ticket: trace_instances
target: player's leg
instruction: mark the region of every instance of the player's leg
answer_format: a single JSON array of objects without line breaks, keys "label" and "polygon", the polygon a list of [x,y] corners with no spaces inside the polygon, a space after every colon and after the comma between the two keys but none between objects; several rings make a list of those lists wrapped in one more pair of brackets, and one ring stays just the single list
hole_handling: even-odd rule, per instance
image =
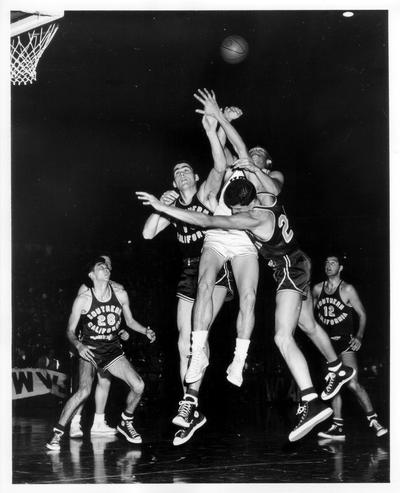
[{"label": "player's leg", "polygon": [[82,413],[84,405],[82,404],[81,404],[76,411],[71,420],[70,425],[69,434],[70,438],[79,438],[83,436],[83,432],[81,426],[81,421]]},{"label": "player's leg", "polygon": [[255,321],[254,311],[259,274],[258,256],[254,255],[244,255],[242,256],[236,256],[232,258],[231,262],[233,274],[235,279],[239,298],[239,311],[237,319],[237,336],[233,361],[229,366],[227,370],[227,380],[237,386],[241,386],[243,379],[242,375],[245,362]]},{"label": "player's leg", "polygon": [[[385,434],[389,431],[378,422],[376,411],[375,413],[372,403],[368,394],[364,387],[359,382],[357,375],[346,385],[354,393],[367,418],[369,425],[378,437]],[[355,352],[350,351],[341,353],[344,364],[358,370],[357,358]]]},{"label": "player's leg", "polygon": [[[184,444],[193,436],[194,432],[206,423],[206,418],[198,409],[198,398],[199,390],[204,376],[204,372],[198,381],[188,384],[183,381],[184,393],[183,399],[179,403],[178,413],[172,420],[173,424],[181,428],[175,433],[173,443],[175,446]],[[178,303],[178,327],[181,327],[180,332],[180,341],[183,334],[186,334],[179,349],[181,358],[181,376],[185,374],[187,369],[190,349],[191,310],[179,310],[179,301]],[[212,297],[213,308],[212,323],[219,312],[225,300],[227,291],[226,287],[217,285],[214,289]],[[207,339],[204,350],[209,359],[209,348]],[[185,326],[186,330],[182,331]]]},{"label": "player's leg", "polygon": [[342,398],[339,392],[330,402],[330,404],[333,410],[333,420],[331,425],[326,430],[318,432],[318,436],[324,438],[341,441],[345,440],[344,422],[342,416]]},{"label": "player's leg", "polygon": [[192,354],[188,370],[185,376],[186,383],[193,383],[201,378],[205,369],[208,365],[208,358],[205,352],[205,348],[208,335],[208,331],[214,318],[213,293],[217,275],[224,263],[224,258],[216,252],[209,248],[205,248],[202,253],[199,268],[199,274],[197,294],[193,310]]},{"label": "player's leg", "polygon": [[111,374],[127,383],[130,389],[126,401],[125,409],[121,415],[121,420],[116,429],[131,443],[143,443],[140,435],[133,426],[133,418],[134,412],[141,399],[144,389],[144,383],[139,374],[135,371],[130,363],[125,356],[121,356],[112,363],[106,367]]},{"label": "player's leg", "polygon": [[332,410],[326,406],[319,400],[311,379],[307,362],[303,354],[297,345],[294,338],[294,332],[296,328],[301,310],[302,296],[299,292],[292,290],[282,290],[277,293],[276,298],[275,323],[275,342],[300,390],[301,401],[298,408],[299,419],[298,423],[289,435],[289,441],[295,441],[301,438],[309,432],[316,425],[326,419],[332,414]]},{"label": "player's leg", "polygon": [[105,409],[110,390],[111,384],[111,377],[107,372],[99,371],[97,375],[97,383],[95,391],[95,412],[93,424],[91,430],[91,435],[111,435],[116,434],[117,430],[113,428],[108,425],[105,419]]},{"label": "player's leg", "polygon": [[302,331],[305,332],[327,361],[326,366],[327,374],[326,379],[328,384],[322,394],[322,398],[325,400],[332,398],[339,392],[341,387],[355,376],[356,370],[352,368],[342,365],[342,361],[337,355],[333,347],[329,337],[316,321],[313,312],[313,305],[310,290],[307,288],[307,298],[303,299],[299,319],[298,324]]},{"label": "player's leg", "polygon": [[45,446],[52,450],[60,450],[60,441],[65,431],[65,427],[73,416],[80,405],[89,397],[96,370],[92,364],[81,358],[79,362],[79,385],[78,389],[68,400],[64,406],[57,424],[54,427],[52,436]]}]

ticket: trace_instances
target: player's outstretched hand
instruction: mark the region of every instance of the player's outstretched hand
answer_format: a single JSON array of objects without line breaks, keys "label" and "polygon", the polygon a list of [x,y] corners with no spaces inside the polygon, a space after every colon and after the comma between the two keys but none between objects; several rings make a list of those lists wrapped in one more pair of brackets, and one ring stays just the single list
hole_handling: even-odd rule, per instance
[{"label": "player's outstretched hand", "polygon": [[146,337],[150,340],[150,343],[153,343],[156,339],[156,335],[154,331],[148,326],[145,333]]},{"label": "player's outstretched hand", "polygon": [[225,107],[223,111],[223,113],[225,117],[228,121],[232,121],[236,119],[237,119],[243,115],[243,111],[238,107],[232,106],[228,107]]},{"label": "player's outstretched hand", "polygon": [[172,204],[178,199],[179,195],[175,190],[169,190],[165,192],[164,192],[160,198],[160,202],[161,202],[166,205],[170,205]]},{"label": "player's outstretched hand", "polygon": [[144,205],[148,205],[152,206],[155,210],[161,210],[163,206],[163,205],[160,200],[158,200],[155,196],[145,192],[143,192],[137,191],[139,192],[135,192],[138,198],[143,204]]},{"label": "player's outstretched hand", "polygon": [[259,169],[254,163],[252,159],[247,157],[245,158],[240,158],[236,160],[233,164],[232,169],[235,170],[239,169],[244,170],[245,170],[252,173],[256,173]]},{"label": "player's outstretched hand", "polygon": [[200,114],[212,116],[217,119],[221,112],[216,99],[214,91],[209,92],[206,88],[202,89],[198,89],[194,96],[197,100],[203,104],[204,109],[196,109],[195,111]]}]

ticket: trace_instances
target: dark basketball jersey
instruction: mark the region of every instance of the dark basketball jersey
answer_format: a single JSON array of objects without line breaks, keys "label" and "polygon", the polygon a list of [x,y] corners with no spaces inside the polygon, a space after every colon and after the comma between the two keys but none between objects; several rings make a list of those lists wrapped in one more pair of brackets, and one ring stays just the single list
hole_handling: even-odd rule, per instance
[{"label": "dark basketball jersey", "polygon": [[288,217],[283,206],[277,197],[275,205],[271,206],[255,206],[253,210],[268,210],[274,214],[274,230],[270,239],[266,242],[259,239],[250,231],[247,232],[262,257],[267,260],[286,255],[290,255],[294,251],[299,248],[298,244],[294,236],[294,233],[290,226]]},{"label": "dark basketball jersey", "polygon": [[115,294],[113,289],[110,284],[111,296],[109,300],[104,302],[98,300],[95,295],[93,289],[91,289],[92,301],[90,308],[86,314],[82,315],[82,331],[81,342],[86,345],[94,346],[96,354],[103,354],[108,352],[116,346],[120,346],[118,335],[119,328],[121,321],[122,307]]},{"label": "dark basketball jersey", "polygon": [[340,295],[340,289],[341,281],[333,294],[327,294],[325,291],[325,281],[324,283],[315,308],[317,322],[324,328],[331,337],[352,334],[353,330],[353,309],[343,302]]},{"label": "dark basketball jersey", "polygon": [[[193,226],[177,220],[172,221],[172,223],[175,227],[180,248],[183,258],[191,258],[200,257],[204,239],[205,230],[196,226]],[[175,203],[175,207],[185,210],[199,212],[207,214],[211,214],[211,211],[201,203],[196,193],[189,204],[183,204],[178,197]]]}]

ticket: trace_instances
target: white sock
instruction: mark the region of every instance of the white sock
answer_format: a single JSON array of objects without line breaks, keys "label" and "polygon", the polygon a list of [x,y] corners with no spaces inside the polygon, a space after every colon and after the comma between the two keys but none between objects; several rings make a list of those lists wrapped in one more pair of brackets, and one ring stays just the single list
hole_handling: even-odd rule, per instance
[{"label": "white sock", "polygon": [[246,359],[247,353],[249,347],[250,341],[249,339],[244,339],[236,338],[235,355],[235,357],[240,358],[238,359],[244,360]]},{"label": "white sock", "polygon": [[81,418],[81,414],[76,414],[72,419],[71,423],[78,424],[76,423],[80,423]]},{"label": "white sock", "polygon": [[105,414],[104,413],[102,414],[97,414],[97,412],[94,416],[94,422],[104,422],[105,418]]},{"label": "white sock", "polygon": [[314,392],[311,393],[306,395],[302,397],[301,401],[309,402],[317,398],[319,396]]},{"label": "white sock", "polygon": [[207,339],[208,333],[208,331],[204,330],[200,330],[198,331],[193,331],[192,334],[192,350],[197,350],[202,349],[205,345]]}]

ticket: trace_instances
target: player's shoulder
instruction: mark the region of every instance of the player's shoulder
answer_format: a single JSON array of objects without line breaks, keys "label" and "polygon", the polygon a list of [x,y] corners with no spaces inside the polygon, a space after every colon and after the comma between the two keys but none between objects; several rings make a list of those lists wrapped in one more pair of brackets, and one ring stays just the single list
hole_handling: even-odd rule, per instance
[{"label": "player's shoulder", "polygon": [[124,287],[121,285],[118,286],[120,287],[114,287],[113,285],[114,292],[117,298],[120,302],[124,302],[124,301],[128,300],[128,294]]},{"label": "player's shoulder", "polygon": [[346,294],[350,294],[357,293],[356,288],[351,284],[344,281],[342,281],[340,287],[341,291]]},{"label": "player's shoulder", "polygon": [[314,296],[318,295],[318,297],[321,293],[323,288],[324,282],[322,281],[320,282],[315,284],[312,288],[312,293]]},{"label": "player's shoulder", "polygon": [[123,285],[119,283],[114,281],[110,281],[110,284],[114,290],[114,291],[118,291],[125,290],[124,286]]},{"label": "player's shoulder", "polygon": [[79,288],[77,293],[77,297],[78,296],[82,294],[90,292],[90,288],[85,284],[83,282]]},{"label": "player's shoulder", "polygon": [[92,299],[92,293],[91,291],[88,287],[86,290],[76,296],[74,303],[74,304],[80,308],[87,308],[87,306],[91,303]]},{"label": "player's shoulder", "polygon": [[324,282],[322,281],[318,283],[316,283],[313,287],[313,289],[318,290],[322,290],[322,289]]}]

